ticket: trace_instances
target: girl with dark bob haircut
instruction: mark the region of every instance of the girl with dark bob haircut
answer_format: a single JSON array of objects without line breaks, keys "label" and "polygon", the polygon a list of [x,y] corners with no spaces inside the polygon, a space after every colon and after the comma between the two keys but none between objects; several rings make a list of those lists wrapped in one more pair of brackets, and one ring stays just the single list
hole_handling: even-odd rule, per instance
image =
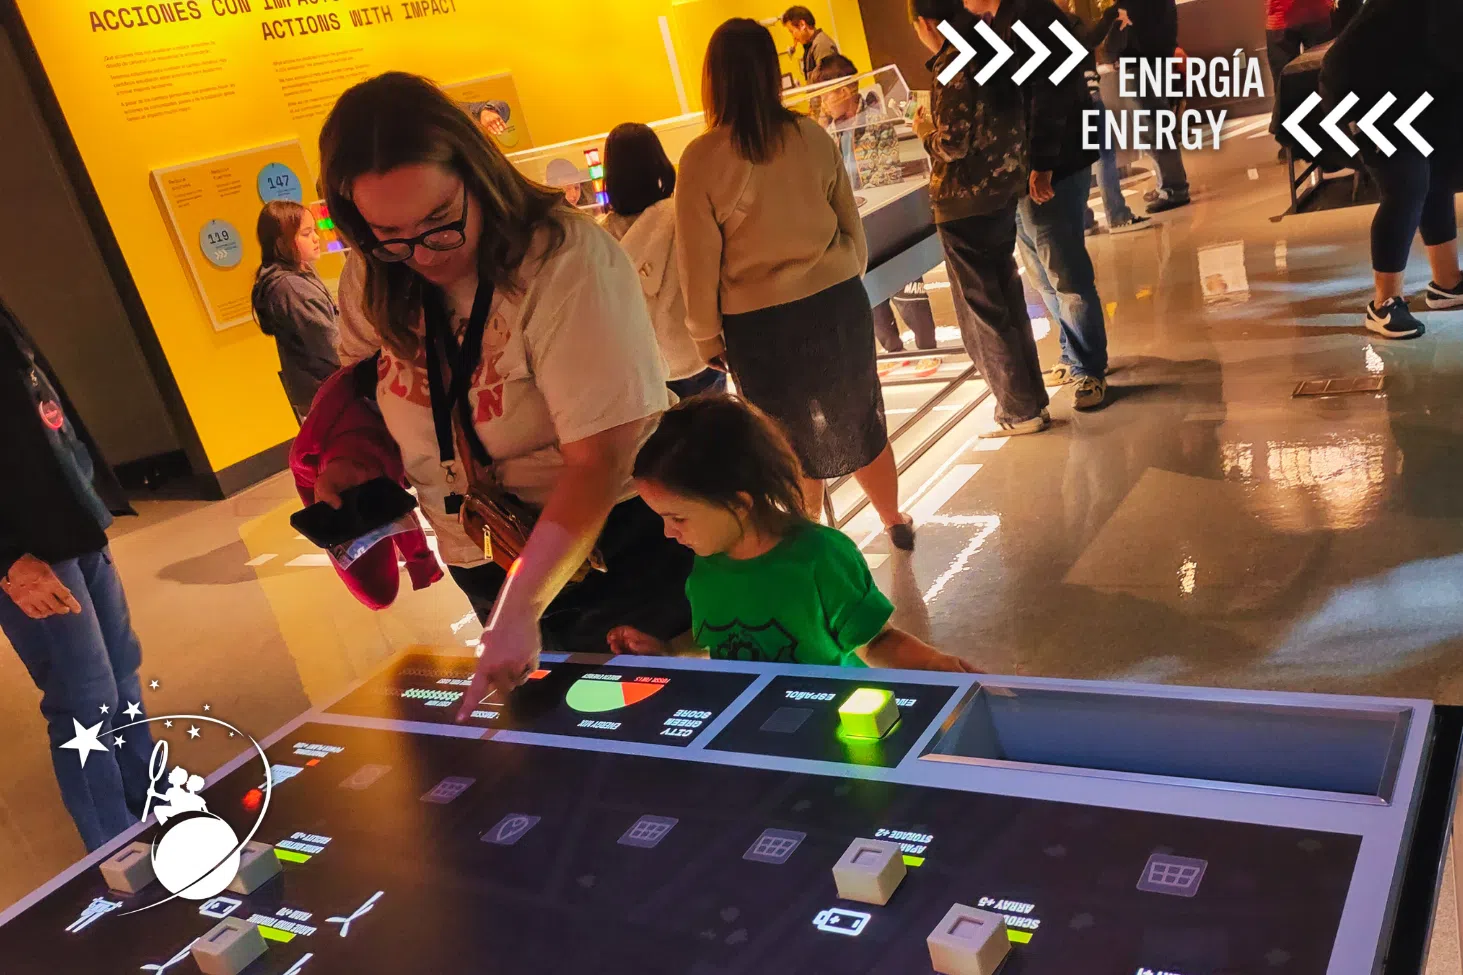
[{"label": "girl with dark bob haircut", "polygon": [[[874,666],[961,671],[973,669],[962,660],[940,652],[890,624],[894,608],[874,582],[864,556],[848,536],[808,519],[798,458],[774,420],[752,405],[726,395],[704,395],[687,400],[669,411],[636,458],[635,485],[648,504],[664,518],[666,533],[695,553],[696,561],[687,584],[693,619],[693,643],[713,658],[852,667]],[[620,653],[659,654],[669,650],[665,642],[626,625],[610,633],[611,648]]]},{"label": "girl with dark bob haircut", "polygon": [[680,398],[727,388],[725,373],[705,365],[686,326],[686,312],[675,249],[675,215],[673,197],[677,174],[655,132],[647,125],[632,122],[619,125],[609,133],[604,150],[605,182],[610,208],[603,225],[620,242],[637,269],[646,302],[666,366],[670,389]]}]

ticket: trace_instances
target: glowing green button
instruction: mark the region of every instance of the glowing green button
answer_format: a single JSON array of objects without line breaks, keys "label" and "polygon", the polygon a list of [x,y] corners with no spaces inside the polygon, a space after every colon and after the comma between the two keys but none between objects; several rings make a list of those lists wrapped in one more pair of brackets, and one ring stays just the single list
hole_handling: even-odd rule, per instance
[{"label": "glowing green button", "polygon": [[899,712],[892,691],[870,688],[859,688],[839,707],[840,729],[845,736],[856,738],[875,739],[882,738],[899,719]]}]

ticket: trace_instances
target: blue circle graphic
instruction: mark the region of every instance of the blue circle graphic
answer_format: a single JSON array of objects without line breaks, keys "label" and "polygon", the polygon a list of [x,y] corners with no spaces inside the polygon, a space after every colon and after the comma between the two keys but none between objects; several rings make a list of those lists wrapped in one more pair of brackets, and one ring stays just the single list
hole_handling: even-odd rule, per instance
[{"label": "blue circle graphic", "polygon": [[205,224],[199,233],[199,244],[205,258],[214,266],[223,269],[235,267],[243,260],[243,240],[237,228],[227,221],[214,219]]},{"label": "blue circle graphic", "polygon": [[282,163],[272,162],[263,167],[259,173],[257,183],[258,193],[262,202],[266,203],[276,200],[287,200],[303,204],[303,185],[298,175],[290,168]]}]

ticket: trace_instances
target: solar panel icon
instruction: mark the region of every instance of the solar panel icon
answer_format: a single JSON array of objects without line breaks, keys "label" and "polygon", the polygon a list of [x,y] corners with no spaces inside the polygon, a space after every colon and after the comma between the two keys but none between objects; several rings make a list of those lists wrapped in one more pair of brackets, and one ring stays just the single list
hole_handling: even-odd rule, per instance
[{"label": "solar panel icon", "polygon": [[770,828],[764,831],[744,854],[743,860],[779,865],[785,863],[806,837],[806,833]]},{"label": "solar panel icon", "polygon": [[642,817],[621,836],[617,843],[624,845],[649,849],[657,846],[679,821],[675,818],[647,815]]},{"label": "solar panel icon", "polygon": [[1191,897],[1196,895],[1207,868],[1207,861],[1156,853],[1150,856],[1137,886],[1139,890],[1172,896]]}]

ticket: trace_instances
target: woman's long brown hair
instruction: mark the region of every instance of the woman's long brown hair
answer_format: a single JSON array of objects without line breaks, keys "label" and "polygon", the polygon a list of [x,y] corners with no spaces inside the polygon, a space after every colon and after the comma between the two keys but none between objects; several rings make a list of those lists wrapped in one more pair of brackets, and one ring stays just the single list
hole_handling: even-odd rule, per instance
[{"label": "woman's long brown hair", "polygon": [[723,23],[712,35],[705,57],[703,75],[703,100],[708,128],[728,127],[738,154],[747,161],[758,164],[768,162],[780,150],[788,126],[796,122],[799,115],[783,105],[781,91],[781,70],[776,45],[769,31],[757,21],[745,18],[733,18]]},{"label": "woman's long brown hair", "polygon": [[319,141],[325,199],[338,227],[366,261],[364,311],[387,348],[398,357],[414,359],[422,346],[418,330],[427,283],[405,263],[378,262],[369,252],[378,240],[352,201],[352,184],[362,175],[388,172],[404,165],[434,163],[457,172],[482,211],[482,231],[478,246],[479,276],[492,281],[500,292],[515,294],[522,290],[518,272],[533,246],[535,233],[546,226],[551,234],[545,256],[562,244],[566,232],[560,218],[568,214],[562,192],[537,184],[521,174],[469,116],[428,79],[393,71],[357,84],[342,94],[325,122]]},{"label": "woman's long brown hair", "polygon": [[269,266],[277,263],[299,268],[300,262],[294,241],[306,219],[312,219],[307,209],[301,204],[288,200],[274,200],[264,204],[256,224],[256,234],[261,251],[261,263],[255,279]]}]

